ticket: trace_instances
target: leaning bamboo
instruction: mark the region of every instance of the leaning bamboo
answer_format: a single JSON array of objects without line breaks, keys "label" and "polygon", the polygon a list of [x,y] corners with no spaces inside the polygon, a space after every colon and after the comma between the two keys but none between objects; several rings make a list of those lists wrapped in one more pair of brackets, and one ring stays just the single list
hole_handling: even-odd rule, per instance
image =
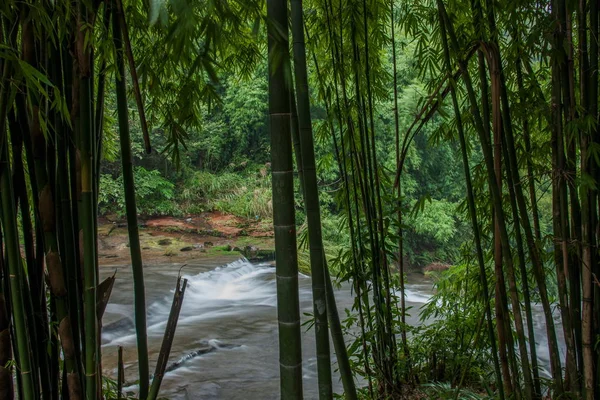
[{"label": "leaning bamboo", "polygon": [[327,306],[325,280],[325,258],[322,237],[320,209],[311,118],[305,43],[304,38],[304,24],[302,0],[291,0],[291,11],[295,82],[297,99],[298,121],[303,179],[305,204],[308,226],[313,303],[313,309],[316,346],[319,399],[331,399],[333,395],[332,388],[331,366],[327,317]]},{"label": "leaning bamboo", "polygon": [[149,376],[145,292],[143,266],[139,236],[132,157],[129,131],[128,110],[126,92],[125,71],[123,55],[122,27],[119,23],[121,10],[117,7],[113,11],[113,36],[116,53],[116,63],[117,67],[116,78],[117,103],[123,179],[130,250],[133,273],[136,335],[138,355],[139,381],[139,395],[142,400],[148,396]]}]

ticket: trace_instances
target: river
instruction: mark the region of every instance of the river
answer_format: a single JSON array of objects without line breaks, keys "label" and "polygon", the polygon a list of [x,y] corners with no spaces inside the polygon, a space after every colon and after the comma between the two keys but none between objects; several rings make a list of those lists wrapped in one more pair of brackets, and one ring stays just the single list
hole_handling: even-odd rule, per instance
[{"label": "river", "polygon": [[[172,369],[163,380],[161,395],[170,399],[225,399],[230,400],[277,399],[279,389],[276,302],[275,269],[270,264],[252,264],[244,260],[215,259],[186,264],[182,272],[188,283],[169,362]],[[126,381],[133,382],[137,375],[135,331],[133,321],[133,285],[129,266],[115,266],[117,277],[103,320],[102,348],[104,372],[114,377],[116,372],[118,346],[123,346],[124,352]],[[145,267],[145,277],[148,311],[148,341],[152,373],[160,347],[180,265],[149,265]],[[303,350],[305,399],[317,399],[316,366],[314,331],[303,328]],[[420,324],[417,310],[431,298],[432,283],[419,274],[409,276],[406,291],[407,306],[413,306],[412,315],[406,319],[410,325]],[[311,281],[309,276],[299,275],[301,313],[312,313]],[[536,310],[536,328],[538,332],[538,350],[542,365],[547,365],[547,352],[541,312]],[[344,285],[335,292],[341,317],[352,306],[353,300],[349,285]],[[334,379],[334,391],[343,391],[337,374]],[[102,276],[112,275],[113,269],[103,268]],[[302,314],[303,321],[309,318]],[[556,329],[562,338],[561,329]]]}]

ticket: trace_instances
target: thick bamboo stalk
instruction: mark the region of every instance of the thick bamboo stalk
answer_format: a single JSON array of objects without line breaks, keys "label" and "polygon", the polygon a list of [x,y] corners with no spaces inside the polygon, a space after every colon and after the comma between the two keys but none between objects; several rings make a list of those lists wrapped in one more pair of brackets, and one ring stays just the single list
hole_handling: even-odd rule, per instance
[{"label": "thick bamboo stalk", "polygon": [[[591,212],[590,205],[595,203],[590,201],[590,193],[588,189],[583,190],[584,185],[580,185],[579,192],[581,216],[580,251],[581,262],[578,269],[572,267],[569,279],[569,290],[575,346],[577,353],[577,368],[581,374],[583,370],[582,333],[581,318],[581,278],[583,266],[586,262],[591,265],[591,257],[590,241],[594,234],[592,230],[593,223],[590,223]],[[579,107],[583,116],[588,116],[589,108],[589,96],[588,92],[589,74],[588,44],[587,35],[587,9],[586,0],[579,0],[577,9],[578,41],[579,93]],[[589,132],[582,130],[579,136],[580,144],[580,171],[582,176],[587,175],[592,176],[587,158],[590,139]],[[583,387],[580,381],[579,388]]]},{"label": "thick bamboo stalk", "polygon": [[[41,220],[37,202],[38,186],[36,178],[31,132],[40,126],[33,126],[37,120],[32,119],[31,128],[28,119],[25,97],[26,87],[21,87],[15,98],[14,105],[15,111],[9,118],[13,151],[14,180],[16,201],[21,206],[24,242],[26,248],[27,278],[33,295],[26,297],[28,312],[33,317],[29,319],[33,356],[36,367],[34,371],[34,381],[40,378],[42,395],[47,395],[52,391],[49,373],[49,353],[46,346],[54,344],[49,340],[46,292],[44,282],[44,243],[43,224]],[[37,69],[36,48],[33,35],[32,21],[22,22],[21,36],[22,58]],[[36,247],[33,243],[33,228],[31,224],[29,205],[29,197],[27,193],[22,155],[22,143],[26,151],[29,170],[29,182],[33,199],[33,212],[35,219]],[[35,96],[31,96],[31,102],[36,105],[39,100]]]},{"label": "thick bamboo stalk", "polygon": [[62,236],[60,238],[63,245],[61,251],[61,258],[63,261],[66,283],[68,288],[68,300],[69,312],[72,324],[72,330],[75,347],[75,358],[79,369],[82,367],[81,340],[82,309],[81,300],[81,282],[76,259],[76,238],[71,205],[71,197],[69,180],[75,178],[70,176],[69,172],[67,154],[67,137],[70,137],[71,130],[63,125],[63,130],[57,134],[56,140],[57,148],[57,165],[58,191],[60,194],[60,220]]},{"label": "thick bamboo stalk", "polygon": [[91,72],[92,55],[86,38],[90,28],[86,25],[89,19],[89,12],[87,7],[82,1],[79,5],[78,24],[78,33],[76,42],[77,68],[77,80],[78,114],[78,152],[80,163],[81,189],[79,214],[80,222],[80,247],[83,258],[83,289],[85,337],[84,341],[85,369],[85,395],[87,400],[92,400],[98,398],[98,365],[100,358],[98,343],[99,331],[97,313],[97,272],[94,193],[94,187],[93,172],[95,168],[94,159],[94,125],[92,107],[93,92],[92,88],[93,82]]},{"label": "thick bamboo stalk", "polygon": [[120,13],[118,6],[113,17],[113,37],[115,46],[117,70],[116,78],[117,102],[123,178],[130,250],[133,274],[136,332],[138,356],[139,380],[139,397],[144,400],[148,395],[149,381],[148,348],[147,341],[145,289],[142,258],[139,237],[132,157],[129,131],[128,108],[126,93],[125,72],[123,54],[122,31],[119,22],[120,16],[116,14]]},{"label": "thick bamboo stalk", "polygon": [[269,101],[273,203],[273,220],[275,237],[278,310],[280,377],[280,395],[282,399],[302,399],[302,360],[298,285],[298,269],[295,218],[291,134],[290,129],[290,82],[285,81],[290,69],[288,29],[287,0],[267,0],[267,22],[269,58],[268,62],[269,76]]}]

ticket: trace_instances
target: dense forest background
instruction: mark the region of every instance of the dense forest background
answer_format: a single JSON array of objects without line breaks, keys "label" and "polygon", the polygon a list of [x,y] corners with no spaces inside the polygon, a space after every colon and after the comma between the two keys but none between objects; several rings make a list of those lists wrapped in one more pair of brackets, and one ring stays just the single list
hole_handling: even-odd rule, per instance
[{"label": "dense forest background", "polygon": [[[262,53],[259,64],[249,72],[249,77],[230,75],[221,76],[215,88],[217,98],[211,103],[200,107],[201,126],[186,131],[185,147],[179,149],[178,158],[174,161],[163,130],[158,127],[151,128],[151,139],[155,151],[149,155],[144,152],[141,128],[136,114],[135,103],[130,103],[130,118],[139,213],[146,217],[162,215],[184,217],[212,210],[218,210],[244,218],[270,221],[272,212],[269,160],[268,97],[266,54]],[[464,182],[459,151],[456,143],[443,140],[444,131],[448,129],[440,116],[435,116],[411,144],[403,177],[403,187],[407,217],[405,221],[407,231],[405,255],[409,267],[422,268],[432,263],[453,264],[460,261],[460,246],[472,240],[466,211]],[[339,229],[341,210],[338,205],[341,181],[327,128],[325,106],[313,97],[312,117],[315,125],[316,153],[324,234],[330,245],[336,247],[349,241],[348,233]],[[125,214],[120,162],[114,138],[118,131],[115,113],[106,112],[105,139],[99,201],[100,213],[123,218]],[[407,39],[399,40],[398,45],[401,50],[398,61],[400,122],[401,131],[407,130],[419,110],[419,101],[426,93],[425,85],[414,64],[414,47]],[[395,169],[395,153],[388,151],[394,142],[393,98],[378,103],[375,125],[379,135],[377,146],[383,168],[391,175]],[[301,225],[305,220],[301,194],[297,191],[297,220]],[[391,44],[382,49],[391,66]],[[107,110],[115,110],[114,97],[107,99]],[[473,158],[477,164],[481,155],[474,154]]]},{"label": "dense forest background", "polygon": [[[139,398],[157,399],[187,281],[178,279],[156,372],[150,380],[143,249],[140,245],[140,220],[156,215],[188,218],[214,209],[274,228],[281,399],[303,398],[302,336],[298,284],[298,249],[305,254],[311,275],[312,305],[308,326],[314,338],[319,398],[332,399],[332,353],[336,358],[346,398],[490,398],[526,400],[576,398],[597,400],[600,393],[600,196],[600,160],[597,1],[388,0],[166,0],[8,1],[0,3],[0,200],[2,224],[0,318],[0,398],[46,399],[119,397],[102,380],[101,323],[115,277],[100,281],[98,216],[126,221],[132,273]],[[405,305],[407,270],[426,270],[433,278],[434,297],[419,311]],[[340,281],[352,287],[353,305],[342,316],[337,311],[334,287]],[[419,313],[424,324],[411,327],[406,316]]]}]

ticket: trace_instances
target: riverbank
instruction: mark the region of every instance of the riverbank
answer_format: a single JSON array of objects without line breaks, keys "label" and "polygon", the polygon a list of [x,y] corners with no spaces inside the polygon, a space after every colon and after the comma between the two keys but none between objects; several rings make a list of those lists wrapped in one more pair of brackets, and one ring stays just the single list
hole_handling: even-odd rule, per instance
[{"label": "riverbank", "polygon": [[[190,260],[208,259],[225,256],[243,256],[250,260],[263,261],[271,259],[274,251],[274,242],[271,221],[249,220],[215,211],[180,218],[164,217],[140,218],[140,243],[144,261],[155,264],[184,263]],[[129,264],[130,257],[127,224],[113,216],[103,216],[98,220],[98,240],[99,262],[100,266],[109,266]]]}]

